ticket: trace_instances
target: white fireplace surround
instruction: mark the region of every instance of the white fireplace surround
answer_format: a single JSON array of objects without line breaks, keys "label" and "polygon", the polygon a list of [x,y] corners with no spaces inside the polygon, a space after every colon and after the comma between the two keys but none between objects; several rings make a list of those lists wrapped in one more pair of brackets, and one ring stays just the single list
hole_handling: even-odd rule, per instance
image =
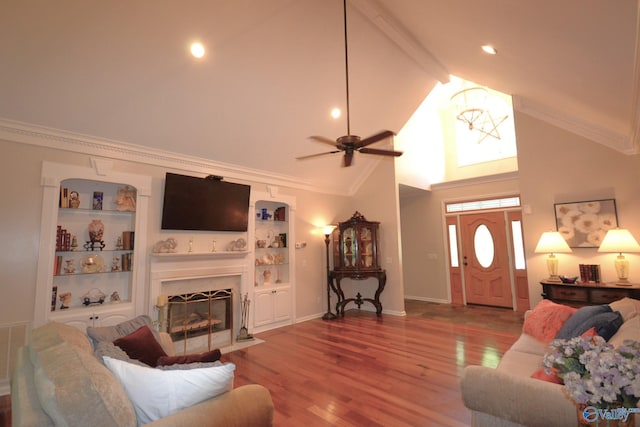
[{"label": "white fireplace surround", "polygon": [[155,307],[159,295],[176,295],[186,293],[224,289],[232,289],[233,300],[231,305],[233,330],[231,332],[231,346],[233,344],[241,326],[241,313],[240,304],[242,295],[247,292],[251,283],[247,261],[247,251],[229,252],[152,254],[150,264],[149,313],[153,313],[154,320],[157,320],[158,311]]}]

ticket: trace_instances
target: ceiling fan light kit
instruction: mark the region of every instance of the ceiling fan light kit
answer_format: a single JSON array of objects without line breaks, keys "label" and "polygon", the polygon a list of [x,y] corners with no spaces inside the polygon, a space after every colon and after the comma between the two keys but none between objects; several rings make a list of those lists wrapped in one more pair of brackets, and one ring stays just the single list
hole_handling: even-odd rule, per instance
[{"label": "ceiling fan light kit", "polygon": [[342,167],[352,166],[354,153],[357,151],[364,154],[369,154],[398,157],[403,153],[399,151],[380,149],[368,148],[369,145],[391,137],[395,136],[395,132],[388,130],[384,130],[363,139],[356,135],[352,135],[350,131],[349,73],[348,58],[347,17],[346,0],[343,0],[344,22],[345,71],[346,79],[346,107],[347,135],[342,136],[334,140],[321,136],[309,136],[310,140],[330,145],[337,149],[331,151],[299,157],[297,157],[298,160],[302,160],[344,152]]}]

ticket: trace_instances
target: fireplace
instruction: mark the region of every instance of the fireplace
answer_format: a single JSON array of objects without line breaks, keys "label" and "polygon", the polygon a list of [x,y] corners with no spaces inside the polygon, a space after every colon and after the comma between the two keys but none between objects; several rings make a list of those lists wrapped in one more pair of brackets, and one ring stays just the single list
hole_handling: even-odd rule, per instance
[{"label": "fireplace", "polygon": [[[155,313],[159,330],[169,332],[173,340],[176,353],[195,353],[217,348],[233,347],[241,325],[240,295],[246,292],[252,284],[249,275],[247,252],[222,252],[200,253],[186,253],[152,254],[150,268],[149,313]],[[166,301],[166,305],[158,303]]]},{"label": "fireplace", "polygon": [[166,331],[170,334],[173,341],[182,342],[184,353],[187,349],[187,344],[191,341],[195,341],[200,337],[206,338],[206,348],[211,351],[214,347],[213,339],[217,333],[225,333],[229,336],[228,340],[231,344],[233,337],[233,296],[232,289],[214,290],[168,296],[167,319]]}]

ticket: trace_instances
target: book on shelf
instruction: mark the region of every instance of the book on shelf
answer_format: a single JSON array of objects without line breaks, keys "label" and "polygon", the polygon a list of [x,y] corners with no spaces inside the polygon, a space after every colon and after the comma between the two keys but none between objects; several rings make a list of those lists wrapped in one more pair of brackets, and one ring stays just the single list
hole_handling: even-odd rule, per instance
[{"label": "book on shelf", "polygon": [[580,279],[582,283],[601,283],[601,269],[599,264],[579,264]]},{"label": "book on shelf", "polygon": [[60,187],[59,207],[62,208],[68,208],[69,206],[69,189],[64,187]]},{"label": "book on shelf", "polygon": [[57,298],[57,294],[58,288],[57,286],[53,286],[52,289],[51,309],[51,311],[55,311]]},{"label": "book on shelf", "polygon": [[125,231],[122,233],[123,249],[126,250],[134,250],[135,232],[133,231]]}]

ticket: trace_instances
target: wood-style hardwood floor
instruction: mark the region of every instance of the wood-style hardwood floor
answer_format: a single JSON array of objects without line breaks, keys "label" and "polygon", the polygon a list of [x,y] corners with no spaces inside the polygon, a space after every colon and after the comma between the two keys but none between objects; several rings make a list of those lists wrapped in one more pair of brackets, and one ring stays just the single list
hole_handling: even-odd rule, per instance
[{"label": "wood-style hardwood floor", "polygon": [[[495,367],[503,354],[518,338],[523,316],[510,310],[475,306],[459,307],[413,301],[406,301],[407,317],[385,316],[378,318],[369,311],[348,310],[344,318],[333,321],[313,320],[255,335],[266,342],[224,355],[222,360],[236,363],[235,386],[257,382],[269,388],[275,405],[275,427],[354,426],[416,427],[421,426],[469,426],[471,413],[462,404],[459,386],[459,377],[464,366],[479,364]],[[10,426],[10,398],[0,398],[0,426]]]},{"label": "wood-style hardwood floor", "polygon": [[222,359],[236,363],[235,386],[257,382],[269,388],[275,405],[275,425],[279,427],[294,426],[469,426],[471,413],[462,404],[459,385],[460,373],[465,366],[479,364],[495,367],[503,354],[517,339],[522,323],[522,316],[507,309],[455,307],[413,302],[407,306],[408,317],[385,316],[378,318],[371,312],[348,310],[344,319],[333,321],[314,320],[260,334],[263,343],[225,355]]}]

